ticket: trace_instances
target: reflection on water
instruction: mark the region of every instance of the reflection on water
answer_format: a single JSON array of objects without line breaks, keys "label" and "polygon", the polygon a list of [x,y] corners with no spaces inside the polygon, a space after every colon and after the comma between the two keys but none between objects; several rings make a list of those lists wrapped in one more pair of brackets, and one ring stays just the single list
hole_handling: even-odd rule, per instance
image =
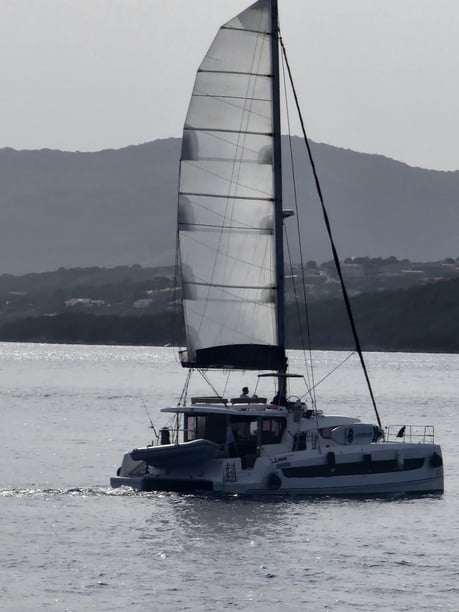
[{"label": "reflection on water", "polygon": [[[194,610],[376,610],[457,610],[459,465],[457,387],[459,356],[392,354],[370,354],[367,359],[384,422],[425,422],[436,426],[436,440],[442,444],[446,471],[446,495],[409,498],[399,497],[372,499],[249,498],[137,492],[107,486],[125,451],[152,439],[145,407],[156,425],[162,424],[159,408],[176,403],[184,377],[171,348],[47,346],[0,343],[0,462],[0,519],[2,523],[2,569],[0,587],[3,608],[12,612],[39,610]],[[350,359],[317,389],[320,407],[368,418],[372,414],[357,365]],[[320,379],[344,359],[341,353],[316,351],[315,379]],[[238,392],[250,379],[242,373],[228,384],[226,374],[217,375],[218,388]],[[300,370],[301,353],[291,352],[290,361],[293,370]]]}]

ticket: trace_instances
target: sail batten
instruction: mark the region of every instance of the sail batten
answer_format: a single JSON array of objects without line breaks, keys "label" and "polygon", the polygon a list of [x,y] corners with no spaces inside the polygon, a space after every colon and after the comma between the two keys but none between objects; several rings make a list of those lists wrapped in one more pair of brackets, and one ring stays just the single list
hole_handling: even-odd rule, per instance
[{"label": "sail batten", "polygon": [[[239,134],[242,133],[238,130],[227,129],[212,127],[199,127],[185,126],[183,131],[198,132],[209,132],[235,134]],[[252,131],[246,131],[243,133],[247,135],[264,136],[272,136],[272,132]]]},{"label": "sail batten", "polygon": [[[244,31],[256,34],[267,34],[267,32],[266,31],[244,28]],[[232,26],[226,25],[224,25],[220,28],[223,30],[229,30],[240,31],[241,28],[239,28]]]},{"label": "sail batten", "polygon": [[227,227],[222,225],[198,223],[180,223],[180,229],[185,230],[188,228],[192,228],[194,232],[198,228],[204,231],[228,231],[232,232],[235,231],[255,233],[266,233],[270,234],[273,232],[264,228],[251,227],[249,228],[237,226],[231,226]]},{"label": "sail batten", "polygon": [[[248,99],[242,96],[231,96],[227,95],[223,97],[223,96],[215,94],[215,95],[204,93],[196,93],[195,96],[196,98],[203,97],[212,98],[222,100],[236,100],[240,101],[244,100]],[[267,101],[263,98],[251,98],[251,100],[258,102],[263,101]]]},{"label": "sail batten", "polygon": [[[186,196],[198,196],[204,198],[219,198],[228,199],[228,196],[224,195],[212,194],[186,192],[182,192],[181,195]],[[251,201],[249,200],[258,201],[262,201],[273,202],[273,197],[267,198],[254,197],[240,196],[231,196],[232,199],[237,200],[244,200]]]},{"label": "sail batten", "polygon": [[267,73],[265,74],[257,72],[243,71],[228,70],[214,69],[200,69],[197,74],[205,74],[203,73],[211,74],[234,75],[242,75],[260,77],[271,78],[273,74]]},{"label": "sail batten", "polygon": [[[209,284],[203,282],[189,281],[184,281],[191,285],[202,286],[208,286],[217,287],[215,288],[223,287],[227,289],[255,289],[257,290],[262,289],[266,289],[266,287],[258,285],[227,285],[229,284],[221,285],[216,284],[208,285]],[[270,288],[273,289],[273,287]]]},{"label": "sail batten", "polygon": [[272,31],[271,0],[260,0],[221,27],[198,70],[184,127],[179,181],[178,230],[179,251],[182,274],[182,291],[187,341],[187,365],[191,367],[239,367],[259,369],[280,369],[284,365],[283,348],[278,346],[276,246],[276,201],[273,164],[274,150]]}]

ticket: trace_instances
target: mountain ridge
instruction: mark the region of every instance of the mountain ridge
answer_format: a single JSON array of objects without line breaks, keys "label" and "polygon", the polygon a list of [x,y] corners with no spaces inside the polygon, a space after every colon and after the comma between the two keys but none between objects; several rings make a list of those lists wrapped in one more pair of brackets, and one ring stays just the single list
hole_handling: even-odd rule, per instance
[{"label": "mountain ridge", "polygon": [[[0,148],[0,273],[18,274],[51,270],[60,267],[110,266],[139,264],[151,266],[172,265],[175,259],[176,200],[180,138],[168,138],[117,149],[106,149],[96,152],[76,152],[41,149],[37,151],[20,151],[10,148]],[[406,258],[421,261],[432,261],[458,255],[457,229],[459,225],[459,171],[443,171],[422,169],[376,154],[367,154],[319,143],[311,143],[340,258],[358,255]],[[296,169],[298,201],[307,204],[307,213],[300,212],[305,258],[323,261],[331,258],[310,167]],[[284,155],[284,208],[295,208],[291,175]],[[292,143],[295,160],[306,161],[302,141],[294,136]],[[293,231],[293,223],[288,221],[289,231]]]}]

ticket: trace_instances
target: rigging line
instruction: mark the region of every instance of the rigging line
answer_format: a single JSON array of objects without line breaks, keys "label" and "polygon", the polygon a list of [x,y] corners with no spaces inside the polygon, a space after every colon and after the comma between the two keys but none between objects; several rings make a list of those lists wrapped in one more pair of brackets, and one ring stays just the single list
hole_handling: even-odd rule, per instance
[{"label": "rigging line", "polygon": [[[303,290],[303,300],[307,335],[309,359],[309,365],[311,380],[311,392],[314,393],[314,372],[312,354],[311,331],[309,312],[306,290],[306,285],[304,271],[304,261],[302,244],[300,232],[300,213],[298,203],[298,199],[296,178],[294,158],[292,145],[290,116],[289,107],[287,103],[287,80],[285,74],[285,60],[282,64],[284,89],[284,93],[288,131],[288,136],[290,160],[296,216],[297,239],[299,248],[301,269],[301,279]],[[307,373],[308,371],[308,361],[306,355],[306,350],[303,333],[303,327],[301,323],[299,302],[296,299],[296,285],[293,279],[294,287],[298,322],[300,333],[304,359]],[[311,401],[316,404],[316,397],[310,393]]]},{"label": "rigging line", "polygon": [[227,389],[229,382],[231,374],[231,370],[228,370],[226,379],[225,384],[223,390],[222,396],[224,397],[226,394]]},{"label": "rigging line", "polygon": [[192,374],[194,370],[191,367],[188,371],[184,385],[177,405],[179,406],[181,405],[185,405],[186,401],[186,397],[188,390],[189,384],[191,377]]},{"label": "rigging line", "polygon": [[[295,307],[297,320],[301,343],[304,352],[304,342],[303,327],[301,323],[299,304],[296,285],[294,278],[292,276],[292,283],[295,301]],[[290,244],[288,239],[288,235],[284,225],[285,246],[286,244],[288,259],[291,271],[293,271]],[[307,380],[305,380],[307,392],[311,398],[311,394],[313,386],[313,380],[312,383],[309,379],[309,371],[307,361],[305,358],[306,372],[307,376]]]},{"label": "rigging line", "polygon": [[[191,160],[181,160],[201,172],[217,178],[229,184],[227,189],[231,189],[233,187],[242,187],[248,190],[256,192],[265,196],[271,198],[271,194],[255,187],[241,183],[237,180],[227,176],[212,171],[196,163]],[[236,159],[235,164],[242,165],[242,161]],[[231,196],[229,193],[226,197],[230,200]],[[213,194],[207,194],[211,196],[215,194]]]},{"label": "rigging line", "polygon": [[[264,117],[264,116],[254,112],[254,95],[257,89],[258,77],[250,77],[247,81],[245,89],[245,102],[241,108],[241,115],[239,125],[241,132],[237,141],[237,149],[238,157],[233,160],[232,177],[237,178],[238,184],[240,179],[243,165],[242,159],[242,153],[247,141],[247,135],[242,134],[251,124],[251,117],[252,113]],[[251,59],[251,68],[258,73],[265,53],[266,41],[257,35]],[[234,216],[235,201],[231,205],[231,216]],[[227,200],[227,211],[230,203]],[[246,269],[246,279],[249,273]],[[259,24],[261,24],[261,13],[260,18]],[[225,276],[226,274],[226,265],[225,267]]]},{"label": "rigging line", "polygon": [[[254,93],[257,79],[252,79],[252,85],[249,78],[246,88],[245,103],[241,106],[234,105],[241,111],[241,115],[239,129],[239,136],[236,145],[236,152],[240,149],[244,150],[245,140],[245,135],[244,138],[244,144],[241,144],[242,130],[243,124],[245,121],[247,127],[250,120],[245,116],[252,111],[252,103],[249,98],[249,91],[250,87]],[[263,50],[257,50],[259,38],[257,37],[254,51],[253,52],[251,63],[251,67],[255,68],[256,58],[258,53],[258,66],[260,66],[262,55],[263,57]],[[236,158],[233,162],[232,177],[232,180],[236,173],[239,179],[240,172],[240,168],[236,169],[236,165],[237,161],[242,162]],[[226,104],[231,104],[227,100]],[[227,209],[229,203],[227,200]],[[248,106],[250,103],[250,109]],[[226,210],[225,212],[225,218],[226,216]]]},{"label": "rigging line", "polygon": [[309,159],[313,173],[316,188],[320,202],[325,224],[330,241],[334,260],[340,281],[341,289],[353,335],[356,349],[360,359],[361,365],[365,378],[379,427],[382,428],[382,425],[365,362],[353,315],[349,298],[344,282],[342,271],[333,237],[328,214],[325,207],[323,195],[311,150],[299,104],[299,103],[284,45],[280,34],[279,39],[284,57],[295,102]]},{"label": "rigging line", "polygon": [[[236,151],[238,155],[233,161],[232,177],[237,178],[237,182],[239,183],[243,168],[243,162],[242,158],[245,147],[250,138],[247,132],[252,125],[252,116],[257,116],[263,119],[272,119],[269,113],[267,117],[261,112],[257,112],[256,95],[260,83],[265,77],[260,77],[261,69],[272,44],[270,32],[255,36],[251,58],[249,56],[251,75],[246,79],[245,94],[245,101],[240,108],[241,112],[239,124],[240,133],[238,138]],[[258,22],[256,29],[261,30],[263,17],[260,11]],[[233,217],[236,204],[233,199],[230,210]],[[256,309],[257,305],[253,302],[252,307],[252,316],[256,316]],[[259,248],[254,244],[252,248],[254,257]],[[227,257],[225,268],[225,275],[230,261]],[[247,280],[249,277],[249,268],[246,268],[245,275]],[[271,94],[266,101],[269,107],[271,100]],[[275,194],[265,194],[265,197],[269,195],[273,196]],[[227,211],[230,203],[228,200],[227,205]],[[234,187],[232,192],[237,193]],[[235,104],[236,108],[241,104]],[[268,246],[265,245],[265,252]]]},{"label": "rigging line", "polygon": [[[271,271],[270,262],[265,260],[262,264],[258,265],[253,262],[246,259],[228,254],[227,252],[219,247],[215,247],[217,248],[213,248],[214,253],[226,258],[229,261],[236,262],[245,266],[250,269],[257,269],[260,271],[269,273]],[[209,245],[205,242],[196,238],[196,237],[190,235],[198,232],[187,232],[186,238],[191,242],[210,249]]]},{"label": "rigging line", "polygon": [[354,355],[356,351],[353,351],[350,353],[336,366],[321,379],[316,383],[314,389],[318,386],[337,370],[349,359]]},{"label": "rigging line", "polygon": [[[259,150],[240,144],[230,139],[219,135],[222,133],[231,133],[240,134],[240,132],[221,130],[212,129],[206,130],[202,128],[199,129],[195,128],[186,128],[185,126],[184,131],[197,132],[202,132],[206,135],[211,139],[217,140],[226,144],[227,144],[236,149],[241,149],[242,152],[246,152],[251,153],[258,158]],[[242,155],[240,156],[241,161],[248,161],[248,159],[244,159]],[[248,132],[244,132],[245,135],[255,135]],[[227,161],[228,158],[223,158],[221,159]]]},{"label": "rigging line", "polygon": [[[230,177],[217,177],[227,182],[228,196],[232,193],[237,193],[239,187],[244,187],[249,190],[257,192],[257,196],[261,194],[267,196],[271,195],[259,191],[252,186],[242,185],[239,183],[242,167],[242,160],[236,157],[233,161]],[[240,151],[239,147],[244,147],[246,137],[243,133],[243,127],[248,128],[252,102],[250,99],[246,99],[246,103],[240,108],[241,114],[239,126],[239,134],[236,146],[236,152]],[[262,55],[262,50],[258,50],[258,40],[252,55],[252,67],[257,61],[260,66]],[[234,204],[228,197],[226,204],[224,215],[225,220],[232,215]],[[206,314],[207,304],[202,312],[199,323],[198,333],[200,333]],[[210,279],[214,278],[217,262],[217,258],[215,258]],[[256,78],[251,85],[250,78],[247,86],[246,93],[248,93],[250,87],[255,88]],[[218,241],[217,252],[220,252],[220,247],[223,237],[222,231]],[[207,298],[210,296],[210,287]],[[201,166],[201,172],[205,170]]]},{"label": "rigging line", "polygon": [[218,398],[223,399],[223,395],[222,395],[218,392],[205,373],[204,370],[200,369],[198,369],[198,371],[210,387]]},{"label": "rigging line", "polygon": [[[209,315],[208,318],[209,323],[214,323],[219,325],[222,331],[228,332],[234,334],[241,334],[240,328],[235,327],[235,326],[228,323],[222,322],[217,318],[213,317]],[[259,344],[263,341],[258,337],[252,334],[252,336],[249,331],[244,331],[244,338],[246,339],[246,343]],[[270,325],[272,328],[270,321],[267,317],[271,314],[271,310],[266,313],[266,326]],[[200,316],[202,310],[195,310],[194,313],[196,317]],[[273,335],[273,330],[271,328],[270,334],[272,338]],[[254,303],[258,306],[263,306],[262,304]],[[191,313],[191,306],[189,306],[190,311]],[[252,342],[247,342],[248,339]]]},{"label": "rigging line", "polygon": [[[220,103],[225,104],[239,111],[262,118],[262,119],[269,120],[270,116],[262,112],[250,109],[249,111],[247,108],[247,103],[260,102],[266,102],[267,106],[270,102],[270,100],[265,100],[251,97],[233,96],[225,96],[216,94],[210,95],[197,90],[192,93],[193,97],[206,98],[219,101]],[[244,100],[245,104],[239,105],[230,100]],[[244,130],[240,130],[240,132],[244,132]]]}]

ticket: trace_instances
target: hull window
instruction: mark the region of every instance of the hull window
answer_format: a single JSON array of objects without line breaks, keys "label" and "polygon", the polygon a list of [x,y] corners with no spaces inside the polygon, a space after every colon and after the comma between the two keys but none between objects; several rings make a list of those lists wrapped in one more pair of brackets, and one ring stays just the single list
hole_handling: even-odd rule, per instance
[{"label": "hull window", "polygon": [[408,471],[419,469],[424,465],[425,458],[415,458],[413,459],[406,459],[401,469],[396,459],[392,460],[372,461],[370,467],[367,461],[347,463],[340,464],[336,463],[332,466],[327,463],[321,465],[297,467],[285,468],[282,471],[285,477],[290,478],[305,478],[354,475],[373,473],[382,473]]}]

